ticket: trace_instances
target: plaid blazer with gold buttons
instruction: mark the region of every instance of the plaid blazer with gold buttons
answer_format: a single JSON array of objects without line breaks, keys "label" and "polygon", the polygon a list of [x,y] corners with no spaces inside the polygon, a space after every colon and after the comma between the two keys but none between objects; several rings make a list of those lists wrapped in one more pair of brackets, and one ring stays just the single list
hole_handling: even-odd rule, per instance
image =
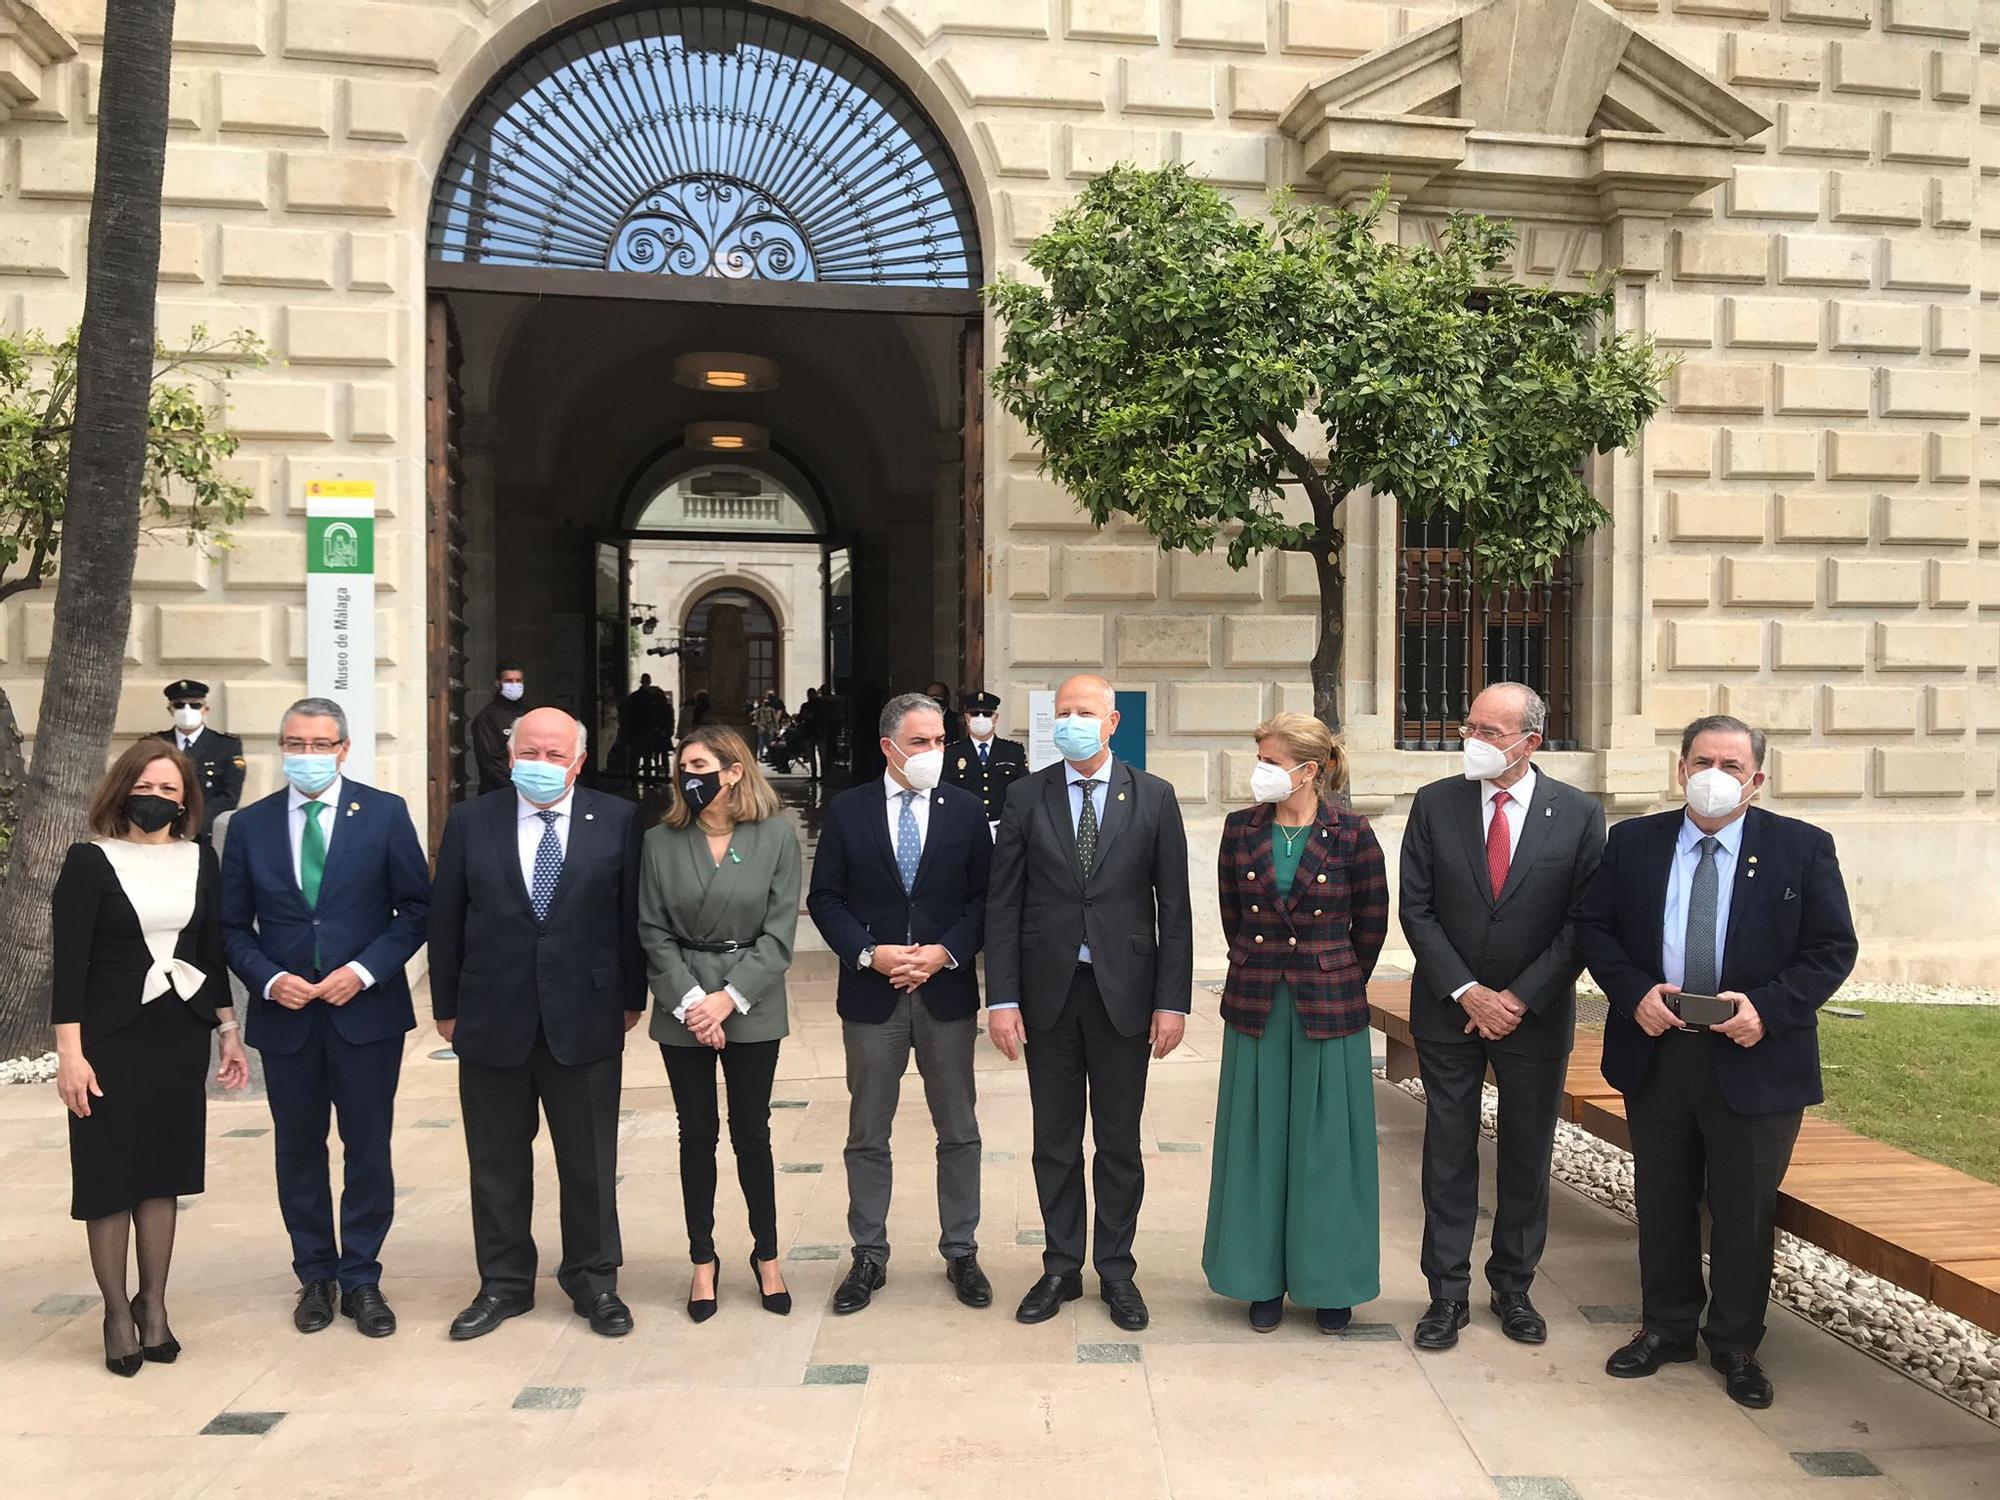
[{"label": "plaid blazer with gold buttons", "polygon": [[1263,1035],[1278,986],[1286,982],[1306,1033],[1316,1040],[1350,1035],[1368,1026],[1366,986],[1386,937],[1389,897],[1383,853],[1367,819],[1323,803],[1289,890],[1275,890],[1272,846],[1274,807],[1266,803],[1235,812],[1226,819],[1220,847],[1218,875],[1222,928],[1228,944],[1228,975],[1220,1009],[1226,1023],[1253,1037]]}]

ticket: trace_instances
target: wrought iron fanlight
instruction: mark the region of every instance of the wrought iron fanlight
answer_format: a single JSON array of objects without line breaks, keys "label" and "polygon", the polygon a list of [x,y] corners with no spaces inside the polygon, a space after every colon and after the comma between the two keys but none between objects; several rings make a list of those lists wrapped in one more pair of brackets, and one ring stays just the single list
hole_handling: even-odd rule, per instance
[{"label": "wrought iron fanlight", "polygon": [[962,288],[978,285],[980,270],[969,197],[954,162],[927,118],[879,66],[828,31],[752,5],[714,4],[628,10],[581,25],[541,42],[495,82],[462,126],[440,170],[431,211],[430,254],[445,261],[674,275]]}]

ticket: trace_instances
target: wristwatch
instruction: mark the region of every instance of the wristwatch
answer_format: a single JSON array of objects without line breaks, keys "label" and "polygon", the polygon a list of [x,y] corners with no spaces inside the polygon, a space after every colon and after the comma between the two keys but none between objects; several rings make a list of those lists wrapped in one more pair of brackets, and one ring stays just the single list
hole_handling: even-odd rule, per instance
[{"label": "wristwatch", "polygon": [[857,962],[857,969],[864,971],[871,969],[873,957],[876,950],[873,944],[860,951]]}]

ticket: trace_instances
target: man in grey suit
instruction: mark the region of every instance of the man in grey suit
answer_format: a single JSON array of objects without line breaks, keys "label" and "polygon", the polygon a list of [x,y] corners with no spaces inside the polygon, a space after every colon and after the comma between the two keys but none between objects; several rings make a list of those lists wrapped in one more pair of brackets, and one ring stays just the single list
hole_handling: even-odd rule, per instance
[{"label": "man in grey suit", "polygon": [[1068,678],[1056,692],[1055,744],[1065,759],[1013,784],[1001,822],[988,891],[987,975],[990,1034],[1009,1061],[1026,1049],[1034,1138],[1033,1169],[1045,1227],[1044,1273],[1017,1309],[1018,1321],[1039,1324],[1081,1295],[1086,1218],[1082,1133],[1088,1111],[1096,1146],[1094,1261],[1113,1322],[1127,1330],[1144,1329],[1150,1317],[1136,1284],[1132,1247],[1144,1184],[1139,1135],[1149,1057],[1163,1058],[1180,1044],[1192,993],[1192,936],[1185,833],[1172,786],[1113,758],[1108,745],[1118,723],[1113,690],[1101,676]]},{"label": "man in grey suit", "polygon": [[1575,1023],[1575,982],[1581,968],[1573,931],[1573,914],[1600,861],[1606,838],[1604,813],[1597,801],[1537,770],[1531,762],[1547,727],[1547,707],[1531,688],[1498,682],[1477,695],[1464,724],[1463,774],[1426,785],[1415,797],[1401,846],[1400,919],[1417,960],[1411,995],[1411,1025],[1425,1089],[1426,1121],[1422,1177],[1425,1217],[1421,1263],[1432,1297],[1413,1339],[1421,1349],[1448,1350],[1469,1320],[1470,1259],[1478,1205],[1481,1090],[1489,1066],[1500,1088],[1497,1196],[1487,1269],[1491,1308],[1508,1338],[1531,1345],[1546,1341],[1546,1324],[1528,1294],[1546,1239],[1553,1140]]}]

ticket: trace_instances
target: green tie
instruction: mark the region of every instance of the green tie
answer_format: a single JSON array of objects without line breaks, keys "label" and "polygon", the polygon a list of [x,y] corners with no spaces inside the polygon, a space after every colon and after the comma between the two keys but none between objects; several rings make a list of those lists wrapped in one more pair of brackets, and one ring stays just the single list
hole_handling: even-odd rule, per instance
[{"label": "green tie", "polygon": [[301,848],[301,885],[303,897],[309,909],[316,910],[326,862],[326,841],[319,817],[326,804],[314,799],[304,804],[306,815]]}]

